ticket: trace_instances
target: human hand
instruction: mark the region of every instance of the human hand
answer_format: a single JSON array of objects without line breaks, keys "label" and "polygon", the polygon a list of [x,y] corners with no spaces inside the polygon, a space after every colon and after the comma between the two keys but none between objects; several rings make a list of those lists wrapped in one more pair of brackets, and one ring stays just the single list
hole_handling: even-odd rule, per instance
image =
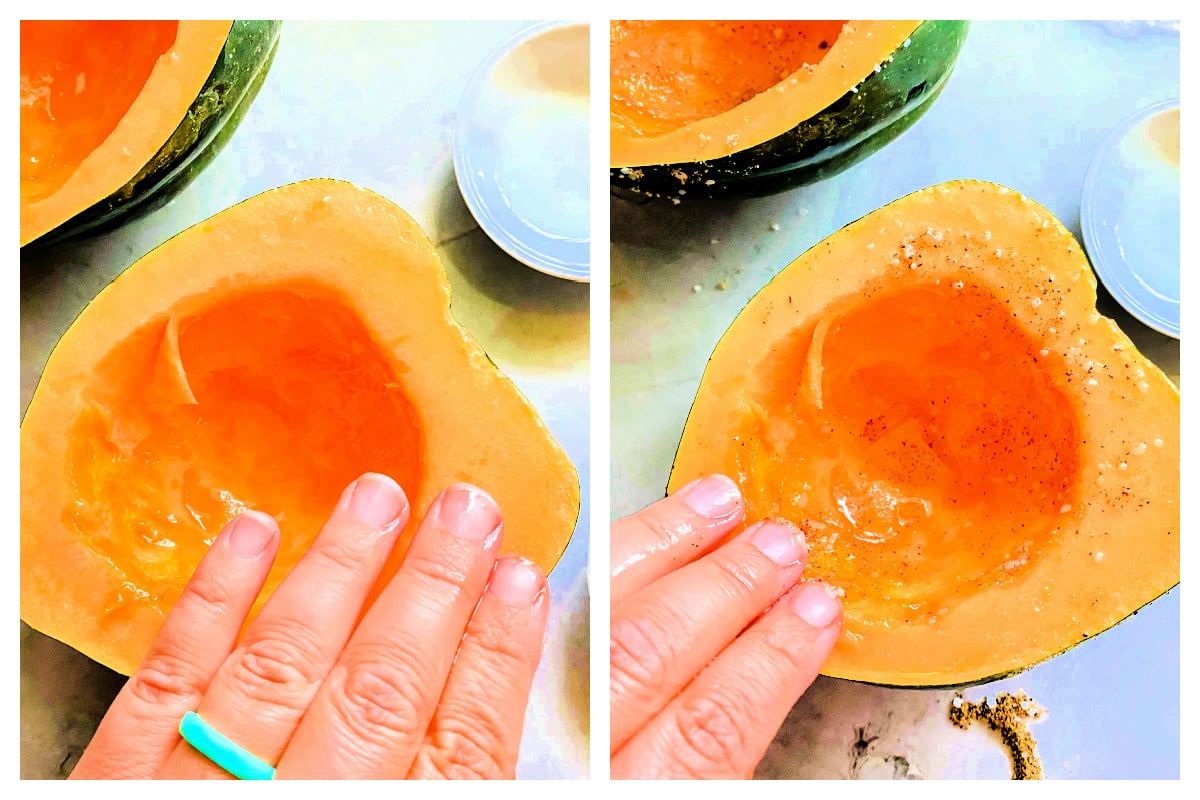
[{"label": "human hand", "polygon": [[180,738],[179,725],[186,712],[194,711],[214,729],[276,769],[277,778],[398,778],[513,777],[529,692],[540,655],[549,606],[546,581],[538,566],[517,557],[496,558],[502,531],[500,511],[488,494],[468,484],[453,485],[435,499],[412,541],[401,567],[356,627],[363,605],[411,511],[404,493],[389,477],[368,473],[347,487],[316,540],[239,639],[245,619],[265,580],[279,544],[279,529],[271,516],[250,510],[236,518],[219,534],[166,619],[150,651],[113,702],[71,778],[227,778],[231,776]]},{"label": "human hand", "polygon": [[612,525],[610,646],[611,778],[734,778],[750,776],[791,708],[812,682],[841,632],[841,604],[828,584],[799,581],[809,552],[802,533],[788,522],[768,520],[752,525],[732,540],[713,549],[744,517],[744,504],[735,483],[725,476],[713,475],[692,482],[665,499]]}]

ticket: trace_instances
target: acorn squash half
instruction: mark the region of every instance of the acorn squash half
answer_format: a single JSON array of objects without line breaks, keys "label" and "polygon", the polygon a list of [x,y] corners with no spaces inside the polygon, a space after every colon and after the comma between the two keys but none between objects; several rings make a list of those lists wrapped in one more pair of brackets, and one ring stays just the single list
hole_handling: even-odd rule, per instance
[{"label": "acorn squash half", "polygon": [[896,686],[952,686],[986,681],[1029,667],[1107,629],[1179,583],[1180,406],[1178,390],[1096,306],[1096,282],[1079,243],[1047,210],[1006,187],[964,180],[943,184],[904,197],[843,228],[793,261],[753,298],[720,340],[704,374],[675,459],[668,491],[711,471],[734,476],[745,494],[748,520],[780,515],[801,525],[812,548],[807,573],[844,589],[845,632],[823,672],[831,676]]},{"label": "acorn squash half", "polygon": [[845,170],[899,135],[926,111],[943,88],[966,38],[966,21],[809,20],[805,21],[665,21],[612,21],[610,31],[610,160],[612,185],[617,191],[679,202],[700,197],[760,195],[815,181]]},{"label": "acorn squash half", "polygon": [[191,181],[227,141],[263,82],[277,46],[280,21],[105,21],[21,20],[21,247],[36,241],[39,246],[127,221],[165,203]]},{"label": "acorn squash half", "polygon": [[474,482],[496,497],[505,519],[504,552],[520,553],[549,572],[571,538],[580,504],[577,472],[529,402],[450,315],[450,289],[432,245],[409,215],[373,192],[334,180],[310,180],[266,192],[196,225],[141,258],[91,302],[63,336],[48,361],[21,425],[21,616],[28,624],[124,674],[136,666],[205,550],[232,515],[247,507],[265,511],[278,519],[284,539],[259,606],[306,549],[347,484],[366,470],[389,474],[405,487],[414,512],[375,591],[395,572],[417,523],[436,494],[454,481]]}]

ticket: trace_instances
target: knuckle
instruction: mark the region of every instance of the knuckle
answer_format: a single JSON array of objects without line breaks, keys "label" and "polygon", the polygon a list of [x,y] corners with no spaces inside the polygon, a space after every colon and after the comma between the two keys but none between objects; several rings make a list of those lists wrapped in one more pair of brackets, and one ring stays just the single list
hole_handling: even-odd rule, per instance
[{"label": "knuckle", "polygon": [[712,692],[682,698],[674,719],[681,747],[678,752],[680,766],[695,778],[739,777],[747,771],[742,763],[746,752],[747,736],[744,727],[747,715],[746,709],[734,697],[718,692]]},{"label": "knuckle", "polygon": [[463,540],[452,537],[445,537],[448,541],[433,553],[415,553],[410,551],[404,562],[402,569],[422,584],[423,591],[438,600],[438,607],[445,607],[461,593],[462,587],[467,581],[467,572],[478,554],[473,550],[468,550],[467,543]]},{"label": "knuckle", "polygon": [[218,617],[226,612],[234,600],[234,590],[209,570],[198,570],[187,584],[185,591],[181,593],[175,605],[175,612],[191,616],[196,612],[208,617]]},{"label": "knuckle", "polygon": [[152,651],[137,668],[127,684],[130,694],[137,699],[139,705],[158,707],[182,701],[189,703],[196,701],[203,695],[205,681],[188,660],[174,655],[166,651]]},{"label": "knuckle", "polygon": [[297,628],[285,636],[264,636],[244,643],[236,649],[228,662],[233,682],[251,699],[303,711],[320,678],[313,674],[313,665],[318,662],[311,636],[305,633],[303,628]]},{"label": "knuckle", "polygon": [[352,666],[340,666],[339,687],[331,696],[334,713],[344,727],[361,740],[367,742],[394,743],[397,739],[410,744],[424,733],[423,708],[427,705],[419,675],[427,674],[413,664],[414,656],[396,658],[392,653],[387,659],[362,660]]},{"label": "knuckle", "polygon": [[500,759],[508,760],[499,751],[503,740],[498,731],[499,720],[483,718],[467,723],[449,725],[437,731],[430,739],[428,748],[420,755],[424,764],[422,770],[449,779],[499,779],[511,776],[513,770],[504,768]]},{"label": "knuckle", "polygon": [[662,552],[693,531],[688,518],[668,515],[655,506],[651,506],[642,512],[629,518],[629,522],[640,531],[638,538],[645,542],[641,549],[646,550],[647,544],[651,549],[647,552]]},{"label": "knuckle", "polygon": [[654,696],[659,693],[666,670],[668,658],[664,648],[669,640],[660,626],[647,618],[625,616],[612,620],[610,626],[610,680],[614,697],[621,695],[629,699]]},{"label": "knuckle", "polygon": [[476,648],[480,658],[486,662],[487,675],[508,676],[518,673],[524,665],[532,660],[536,662],[538,650],[531,650],[528,638],[520,635],[520,627],[518,622],[527,624],[528,614],[512,611],[513,624],[473,625],[470,632],[468,646]]},{"label": "knuckle", "polygon": [[758,571],[727,551],[718,550],[710,555],[708,562],[716,577],[713,582],[721,586],[726,593],[732,596],[755,594],[763,580]]},{"label": "knuckle", "polygon": [[[331,576],[342,576],[351,580],[364,576],[367,571],[363,556],[354,546],[352,542],[333,540],[323,540],[319,539],[309,550],[305,557],[315,561],[324,580],[329,581]],[[353,541],[360,541],[365,537],[356,537]]]}]

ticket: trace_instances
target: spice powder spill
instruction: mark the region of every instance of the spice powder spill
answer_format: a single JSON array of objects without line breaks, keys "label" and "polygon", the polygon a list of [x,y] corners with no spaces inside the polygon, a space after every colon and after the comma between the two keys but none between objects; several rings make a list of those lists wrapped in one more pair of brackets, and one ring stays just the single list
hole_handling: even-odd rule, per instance
[{"label": "spice powder spill", "polygon": [[1013,780],[1040,780],[1044,778],[1043,769],[1036,752],[1036,741],[1029,732],[1026,722],[1039,720],[1046,711],[1022,691],[1015,694],[1001,693],[996,696],[994,703],[990,703],[986,697],[978,703],[967,700],[960,695],[955,696],[950,705],[949,718],[954,725],[965,730],[976,720],[983,722],[990,728],[999,733],[1005,745],[1009,748],[1013,769]]}]

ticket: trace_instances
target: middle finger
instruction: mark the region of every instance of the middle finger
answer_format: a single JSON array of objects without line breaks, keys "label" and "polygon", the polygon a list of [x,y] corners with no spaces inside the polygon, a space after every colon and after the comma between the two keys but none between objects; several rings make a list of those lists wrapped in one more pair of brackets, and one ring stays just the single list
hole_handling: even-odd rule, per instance
[{"label": "middle finger", "polygon": [[[348,639],[367,596],[408,517],[409,506],[402,489],[389,477],[368,473],[349,486],[316,540],[275,592],[216,675],[196,711],[217,730],[268,763],[276,764],[319,686]],[[181,741],[163,767],[164,778],[227,777],[222,770]]]}]

